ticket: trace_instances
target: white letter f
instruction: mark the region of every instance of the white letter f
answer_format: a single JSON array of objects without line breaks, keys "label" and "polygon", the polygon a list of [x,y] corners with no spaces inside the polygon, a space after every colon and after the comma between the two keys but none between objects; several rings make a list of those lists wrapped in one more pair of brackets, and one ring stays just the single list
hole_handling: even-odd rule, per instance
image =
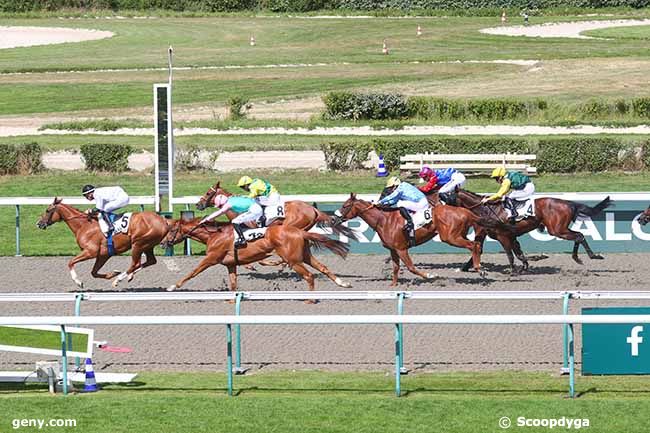
[{"label": "white letter f", "polygon": [[643,331],[643,326],[636,326],[632,328],[630,336],[627,339],[627,343],[631,345],[631,356],[635,357],[639,355],[639,344],[643,343],[643,338],[638,335]]}]

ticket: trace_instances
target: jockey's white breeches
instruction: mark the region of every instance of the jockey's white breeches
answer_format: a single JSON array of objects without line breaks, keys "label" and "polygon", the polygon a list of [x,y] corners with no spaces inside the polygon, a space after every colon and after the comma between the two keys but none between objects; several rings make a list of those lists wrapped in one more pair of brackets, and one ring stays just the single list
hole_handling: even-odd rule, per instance
[{"label": "jockey's white breeches", "polygon": [[103,209],[99,209],[105,212],[112,213],[117,210],[128,205],[129,203],[129,196],[126,194],[121,194],[121,195],[105,204]]},{"label": "jockey's white breeches", "polygon": [[256,198],[257,202],[261,205],[266,207],[267,206],[278,206],[282,205],[282,200],[280,194],[276,192],[277,193],[272,193],[268,196],[260,196]]},{"label": "jockey's white breeches", "polygon": [[535,187],[533,183],[529,181],[522,190],[512,190],[508,195],[508,197],[514,200],[523,201],[527,200],[532,197],[535,192]]},{"label": "jockey's white breeches", "polygon": [[234,218],[231,222],[235,224],[241,224],[253,221],[257,222],[263,215],[263,211],[261,206],[257,203],[253,203],[250,207],[248,211],[241,214]]},{"label": "jockey's white breeches", "polygon": [[451,180],[440,188],[439,193],[446,193],[451,192],[457,187],[461,187],[466,183],[466,178],[461,172],[457,172],[452,174]]},{"label": "jockey's white breeches", "polygon": [[408,210],[413,213],[426,210],[429,206],[428,200],[426,198],[422,198],[420,201],[416,202],[409,201],[405,201],[401,200],[397,202],[395,206],[404,208]]}]

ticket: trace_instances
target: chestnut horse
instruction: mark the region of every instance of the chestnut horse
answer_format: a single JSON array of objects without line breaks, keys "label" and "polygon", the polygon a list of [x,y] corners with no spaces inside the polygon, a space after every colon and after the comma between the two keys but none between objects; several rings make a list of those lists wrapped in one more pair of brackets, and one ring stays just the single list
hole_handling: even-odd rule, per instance
[{"label": "chestnut horse", "polygon": [[[337,212],[341,222],[358,217],[362,219],[378,233],[384,247],[390,251],[393,264],[392,286],[397,286],[400,267],[400,260],[405,264],[408,270],[414,274],[426,279],[431,279],[437,276],[422,272],[415,267],[408,251],[408,240],[403,230],[404,220],[400,213],[393,210],[380,209],[369,202],[359,199],[353,192],[343,205]],[[423,244],[439,234],[441,239],[448,244],[470,250],[472,254],[473,267],[482,277],[487,274],[481,269],[480,258],[480,244],[467,240],[467,234],[470,228],[480,231],[483,219],[474,215],[469,211],[447,206],[439,205],[432,208],[432,223],[418,229],[415,234],[416,245]]]},{"label": "chestnut horse", "polygon": [[246,246],[238,249],[234,249],[234,233],[231,223],[217,223],[216,225],[200,224],[200,219],[196,218],[192,220],[175,220],[161,246],[165,247],[181,242],[188,237],[207,245],[206,256],[192,272],[168,289],[170,291],[180,288],[183,284],[209,267],[218,264],[223,264],[228,270],[231,290],[235,291],[237,287],[237,266],[256,262],[269,257],[274,253],[278,255],[307,282],[309,290],[314,290],[314,275],[304,266],[307,264],[324,274],[339,286],[349,288],[350,284],[345,283],[312,255],[310,246],[328,249],[344,259],[347,255],[349,246],[342,242],[331,239],[321,234],[307,232],[292,226],[278,225],[268,227],[264,237],[256,241],[248,242]]},{"label": "chestnut horse", "polygon": [[[512,245],[519,249],[519,252],[524,259],[524,270],[528,268],[528,264],[515,238],[533,230],[545,227],[551,235],[574,242],[572,257],[577,264],[584,264],[578,256],[579,246],[583,246],[590,259],[602,260],[603,256],[593,253],[582,233],[570,229],[571,224],[579,217],[594,217],[613,204],[608,196],[593,208],[583,204],[556,198],[539,198],[535,200],[535,216],[524,219],[513,224],[509,235],[507,230],[499,229],[489,231],[490,236],[495,236],[500,240],[505,237],[510,237]],[[450,194],[448,204],[470,209],[477,215],[503,222],[507,220],[507,214],[502,202],[482,204],[480,203],[484,196],[460,189]],[[502,243],[509,259],[511,267],[514,271],[514,261],[512,255],[512,249],[507,249],[506,244]]]},{"label": "chestnut horse", "polygon": [[[286,218],[283,220],[277,220],[271,225],[278,224],[289,225],[307,231],[317,225],[322,228],[328,228],[332,230],[334,234],[346,236],[350,238],[355,238],[354,231],[345,226],[335,224],[335,220],[331,216],[311,205],[306,202],[295,200],[285,202],[285,210]],[[213,186],[205,193],[196,204],[197,210],[203,210],[214,205],[214,198],[218,195],[232,196],[233,194],[220,187],[220,181]],[[229,211],[225,215],[231,220],[237,216],[235,212]]]},{"label": "chestnut horse", "polygon": [[638,221],[640,224],[641,225],[645,226],[649,221],[650,223],[650,207],[648,207],[642,214],[638,216]]},{"label": "chestnut horse", "polygon": [[[68,266],[72,279],[78,287],[83,288],[83,283],[78,277],[74,268],[76,264],[94,258],[95,262],[91,274],[94,278],[109,279],[116,277],[112,284],[114,288],[128,276],[128,282],[132,281],[135,273],[142,269],[155,264],[154,247],[162,241],[168,232],[168,226],[165,219],[153,212],[147,212],[133,213],[129,226],[128,234],[117,234],[113,236],[115,254],[120,254],[132,249],[132,263],[126,272],[114,271],[108,274],[98,273],[110,257],[108,253],[107,241],[100,229],[97,220],[77,209],[63,203],[61,198],[55,198],[36,224],[42,230],[57,222],[62,221],[66,223],[75,236],[78,245],[83,251],[69,261]],[[142,265],[141,257],[144,252],[147,261]]]}]

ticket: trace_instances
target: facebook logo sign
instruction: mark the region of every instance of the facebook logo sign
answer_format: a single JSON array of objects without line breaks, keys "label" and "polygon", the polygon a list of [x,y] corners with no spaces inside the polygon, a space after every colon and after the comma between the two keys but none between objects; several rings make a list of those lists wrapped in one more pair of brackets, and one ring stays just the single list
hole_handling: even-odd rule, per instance
[{"label": "facebook logo sign", "polygon": [[[650,341],[646,341],[645,330],[650,324],[638,323],[628,324],[584,324],[582,328],[582,375],[599,375],[650,374]],[[650,307],[607,307],[589,308],[582,308],[582,315],[650,315]]]},{"label": "facebook logo sign", "polygon": [[643,339],[640,335],[643,331],[643,326],[636,326],[632,328],[629,338],[628,336],[626,342],[631,345],[631,356],[635,357],[639,356],[639,344],[643,343]]}]

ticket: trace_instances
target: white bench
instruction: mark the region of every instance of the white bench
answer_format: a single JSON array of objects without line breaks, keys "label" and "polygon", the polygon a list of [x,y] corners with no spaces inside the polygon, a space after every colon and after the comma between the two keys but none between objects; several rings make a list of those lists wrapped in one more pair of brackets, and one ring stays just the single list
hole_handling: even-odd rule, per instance
[{"label": "white bench", "polygon": [[425,165],[435,169],[451,167],[455,168],[467,174],[490,174],[496,166],[503,165],[506,169],[521,172],[527,175],[536,175],[538,169],[532,165],[536,159],[536,155],[528,154],[507,153],[503,154],[437,154],[436,153],[425,153],[407,155],[400,157],[400,171],[417,172]]}]

